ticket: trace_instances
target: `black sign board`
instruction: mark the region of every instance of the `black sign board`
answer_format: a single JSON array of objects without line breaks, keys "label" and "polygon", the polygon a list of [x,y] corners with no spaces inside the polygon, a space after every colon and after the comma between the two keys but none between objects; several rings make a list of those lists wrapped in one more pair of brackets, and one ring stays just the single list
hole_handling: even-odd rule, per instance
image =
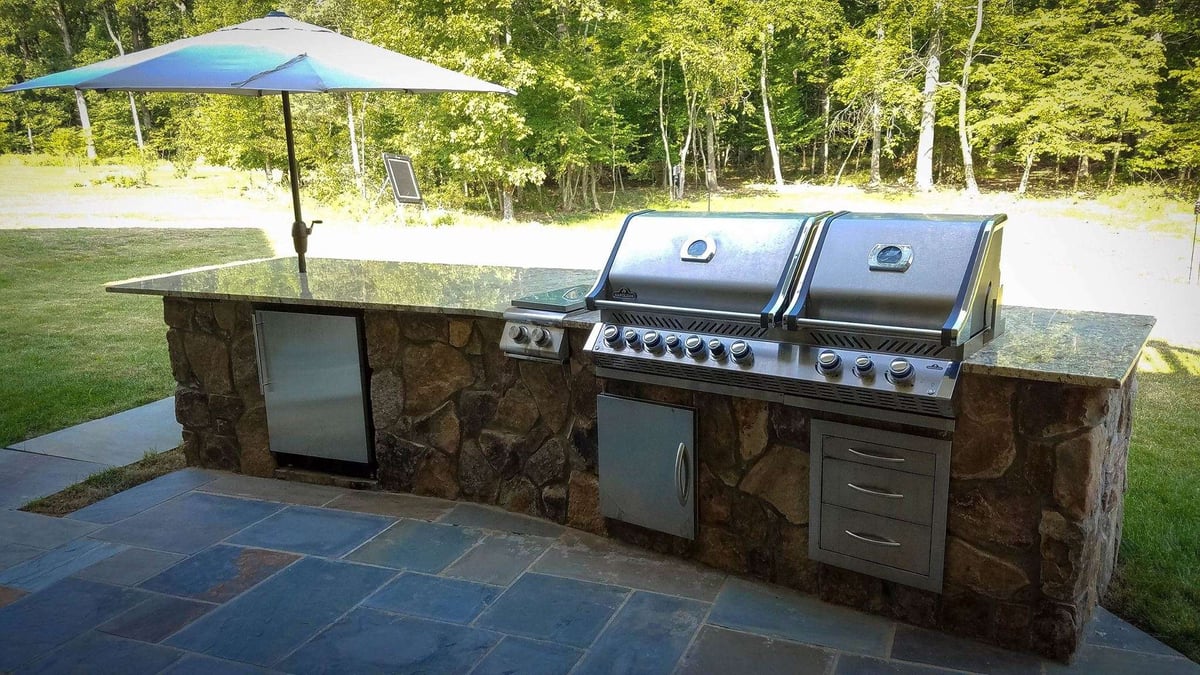
[{"label": "black sign board", "polygon": [[384,153],[383,158],[389,181],[392,188],[394,197],[397,204],[412,203],[422,203],[422,198],[413,169],[411,157]]}]

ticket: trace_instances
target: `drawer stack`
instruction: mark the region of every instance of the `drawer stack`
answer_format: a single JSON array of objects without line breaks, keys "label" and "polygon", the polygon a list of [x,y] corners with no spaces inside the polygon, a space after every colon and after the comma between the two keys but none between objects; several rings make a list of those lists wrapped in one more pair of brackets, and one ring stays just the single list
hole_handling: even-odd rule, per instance
[{"label": "drawer stack", "polygon": [[928,590],[941,591],[949,477],[950,441],[941,440],[819,420],[812,421],[809,555],[815,560]]}]

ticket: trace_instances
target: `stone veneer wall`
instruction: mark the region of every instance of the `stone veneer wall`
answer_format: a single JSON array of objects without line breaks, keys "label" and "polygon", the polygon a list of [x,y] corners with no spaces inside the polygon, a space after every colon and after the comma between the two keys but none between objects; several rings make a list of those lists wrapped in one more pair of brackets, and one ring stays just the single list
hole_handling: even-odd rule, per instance
[{"label": "stone veneer wall", "polygon": [[[1110,390],[964,374],[960,382],[961,412],[953,442],[944,593],[928,592],[810,561],[807,557],[809,428],[812,416],[851,423],[859,420],[757,401],[594,377],[589,357],[581,351],[587,331],[571,329],[572,355],[568,365],[544,364],[506,358],[497,348],[503,321],[424,314],[367,311],[365,321],[378,479],[383,489],[494,504],[819,595],[825,600],[1066,660],[1081,642],[1082,630],[1111,576],[1119,545],[1134,380]],[[267,476],[276,468],[267,443],[265,409],[259,392],[249,303],[165,299],[172,368],[178,382],[177,411],[190,464]],[[698,536],[691,542],[599,516],[595,396],[601,391],[696,408],[698,424]],[[875,424],[907,433],[932,434],[927,430]]]}]

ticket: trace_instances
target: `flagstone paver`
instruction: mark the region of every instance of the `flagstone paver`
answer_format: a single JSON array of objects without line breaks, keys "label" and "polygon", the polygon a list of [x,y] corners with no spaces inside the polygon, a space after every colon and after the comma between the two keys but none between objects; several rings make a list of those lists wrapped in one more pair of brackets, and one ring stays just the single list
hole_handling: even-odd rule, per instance
[{"label": "flagstone paver", "polygon": [[1200,667],[1108,612],[1099,609],[1075,664],[1066,666],[871,616],[761,582],[732,577],[705,567],[493,508],[404,495],[369,494],[322,486],[320,491],[293,490],[296,484],[185,470],[137,487],[64,519],[0,510],[0,671],[35,672],[104,671],[218,675],[281,672],[536,674],[577,673],[806,673],[924,675],[940,673],[1153,673],[1200,675]]}]

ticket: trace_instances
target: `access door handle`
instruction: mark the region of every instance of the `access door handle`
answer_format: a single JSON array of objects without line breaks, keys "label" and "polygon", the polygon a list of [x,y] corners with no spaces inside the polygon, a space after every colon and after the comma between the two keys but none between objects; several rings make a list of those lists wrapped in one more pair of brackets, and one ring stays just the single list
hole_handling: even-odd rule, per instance
[{"label": "access door handle", "polygon": [[891,492],[883,489],[860,486],[849,482],[845,484],[850,488],[865,494],[892,499],[901,499],[905,496],[900,493]]},{"label": "access door handle", "polygon": [[846,534],[860,541],[875,545],[889,547],[900,547],[901,543],[891,539],[877,535],[862,534],[854,532],[850,530],[845,530]]},{"label": "access door handle", "polygon": [[680,443],[677,449],[677,453],[675,467],[675,475],[677,494],[677,498],[681,506],[686,506],[690,492],[690,463],[688,457],[688,451],[687,447],[684,443]]}]

